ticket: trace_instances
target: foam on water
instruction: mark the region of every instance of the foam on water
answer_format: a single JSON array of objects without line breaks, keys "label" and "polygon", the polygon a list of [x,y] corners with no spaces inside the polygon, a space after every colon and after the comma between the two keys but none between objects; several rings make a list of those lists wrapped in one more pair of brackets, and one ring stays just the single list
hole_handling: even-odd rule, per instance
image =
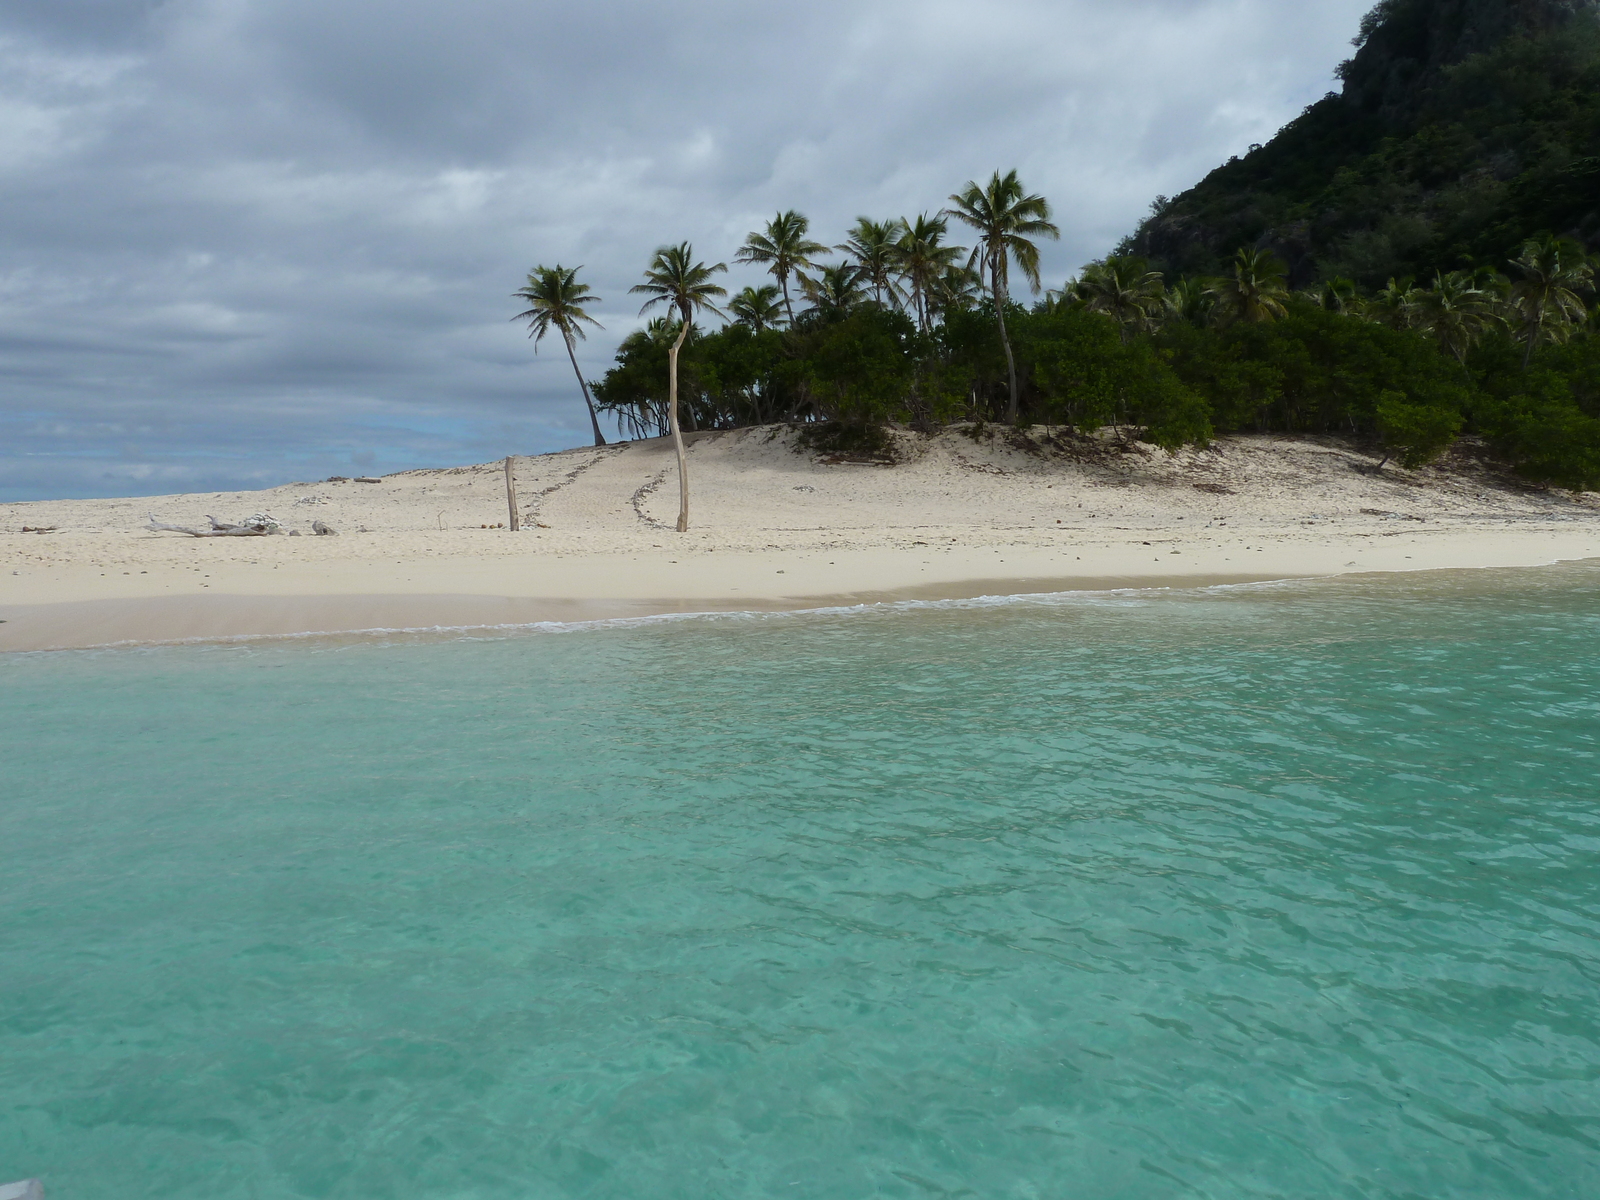
[{"label": "foam on water", "polygon": [[335,639],[10,656],[0,661],[0,1179],[43,1177],[52,1198],[931,1196],[1038,1197],[1567,1197],[1600,1193],[1600,604],[1593,565],[1530,573],[908,604],[805,614],[748,614],[433,638]]}]

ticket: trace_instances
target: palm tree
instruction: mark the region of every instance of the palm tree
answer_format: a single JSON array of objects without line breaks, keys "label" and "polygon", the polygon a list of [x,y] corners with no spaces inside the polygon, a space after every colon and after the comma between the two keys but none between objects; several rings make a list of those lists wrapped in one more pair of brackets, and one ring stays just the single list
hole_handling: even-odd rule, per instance
[{"label": "palm tree", "polygon": [[1496,318],[1494,300],[1491,294],[1478,286],[1472,275],[1464,271],[1447,273],[1437,272],[1433,287],[1417,293],[1412,305],[1417,326],[1430,334],[1465,367],[1466,355]]},{"label": "palm tree", "polygon": [[866,299],[863,284],[865,275],[862,269],[847,263],[824,265],[816,276],[809,276],[802,272],[798,276],[801,291],[812,306],[811,310],[825,319],[835,319],[860,306]]},{"label": "palm tree", "polygon": [[1147,329],[1162,307],[1165,291],[1161,272],[1149,270],[1144,259],[1126,256],[1112,256],[1087,266],[1073,289],[1089,310],[1106,314],[1118,323],[1122,341],[1126,344],[1129,331]]},{"label": "palm tree", "polygon": [[645,282],[630,289],[631,293],[645,294],[651,297],[640,310],[642,314],[656,304],[664,304],[677,311],[682,326],[669,350],[669,383],[668,410],[670,427],[674,440],[680,483],[680,511],[677,523],[677,532],[686,532],[688,528],[689,500],[686,458],[678,415],[678,355],[692,325],[694,312],[701,309],[721,315],[712,300],[726,295],[725,289],[711,282],[712,275],[728,270],[722,262],[710,266],[694,261],[691,244],[685,242],[677,245],[659,247],[645,273]]},{"label": "palm tree", "polygon": [[926,333],[931,307],[940,295],[942,282],[947,271],[956,266],[961,257],[967,252],[965,247],[941,244],[949,229],[946,217],[922,214],[913,220],[901,219],[902,232],[895,251],[896,266],[908,289],[916,312],[919,330]]},{"label": "palm tree", "polygon": [[1059,238],[1059,229],[1049,221],[1050,206],[1043,196],[1027,194],[1014,169],[1002,177],[997,170],[987,185],[980,187],[974,180],[949,198],[955,207],[946,211],[975,229],[980,239],[968,262],[989,274],[989,290],[994,302],[999,330],[1008,365],[1009,390],[1006,420],[1015,424],[1018,412],[1018,393],[1014,357],[1005,325],[1004,312],[1008,297],[1009,263],[1014,260],[1036,294],[1041,289],[1038,247],[1032,239],[1042,237]]},{"label": "palm tree", "polygon": [[553,328],[560,331],[591,418],[595,446],[607,445],[601,432],[589,388],[575,360],[574,339],[585,339],[584,323],[604,328],[583,310],[585,305],[603,302],[591,295],[589,285],[575,282],[579,268],[565,269],[558,264],[554,267],[538,266],[527,276],[527,285],[512,295],[529,303],[530,308],[511,319],[529,321],[529,336],[535,341],[535,352],[541,339]]},{"label": "palm tree", "polygon": [[1289,292],[1287,286],[1287,266],[1271,252],[1243,247],[1236,253],[1232,275],[1214,280],[1208,291],[1214,301],[1214,314],[1223,322],[1239,321],[1261,323],[1277,320],[1286,315]]},{"label": "palm tree", "polygon": [[1362,295],[1353,280],[1349,280],[1343,275],[1336,275],[1328,280],[1323,280],[1322,285],[1309,291],[1302,291],[1301,295],[1317,306],[1345,317],[1355,317],[1362,306]]},{"label": "palm tree", "polygon": [[814,256],[828,252],[829,247],[807,239],[809,220],[794,210],[777,213],[762,233],[752,232],[747,236],[745,244],[734,256],[737,263],[765,265],[781,286],[787,318],[792,323],[794,318],[788,285],[790,275],[811,264]]},{"label": "palm tree", "polygon": [[758,288],[746,287],[730,300],[727,307],[736,324],[745,326],[759,333],[779,325],[783,319],[781,308],[778,302],[779,290],[776,285],[764,285]]},{"label": "palm tree", "polygon": [[981,298],[984,290],[983,278],[976,269],[958,262],[950,264],[935,282],[935,286],[927,298],[931,313],[942,315],[952,311],[963,311],[975,307]]},{"label": "palm tree", "polygon": [[1387,285],[1362,306],[1362,314],[1371,321],[1397,329],[1413,328],[1418,322],[1418,302],[1422,292],[1414,286],[1412,278],[1408,276],[1400,279],[1390,278]]},{"label": "palm tree", "polygon": [[904,230],[903,220],[897,218],[878,223],[862,215],[850,232],[847,241],[835,248],[854,258],[861,280],[870,286],[878,303],[883,306],[888,301],[898,303],[901,297],[895,278],[898,266],[899,243]]},{"label": "palm tree", "polygon": [[1526,342],[1523,366],[1525,371],[1540,340],[1565,341],[1574,325],[1586,320],[1587,310],[1578,293],[1592,288],[1594,277],[1593,265],[1578,245],[1567,239],[1546,236],[1525,241],[1518,257],[1511,262],[1523,275],[1510,290],[1510,303]]},{"label": "palm tree", "polygon": [[1185,276],[1176,281],[1166,292],[1164,298],[1165,313],[1168,319],[1185,321],[1195,324],[1201,323],[1204,319],[1211,299],[1210,288],[1206,280]]}]

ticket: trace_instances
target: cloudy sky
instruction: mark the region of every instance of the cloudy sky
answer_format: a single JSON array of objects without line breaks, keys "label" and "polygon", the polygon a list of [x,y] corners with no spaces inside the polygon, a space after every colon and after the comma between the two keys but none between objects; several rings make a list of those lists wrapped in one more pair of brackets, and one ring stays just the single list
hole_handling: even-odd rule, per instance
[{"label": "cloudy sky", "polygon": [[[465,462],[584,443],[587,420],[559,343],[532,353],[510,297],[535,262],[577,264],[605,302],[581,362],[599,374],[638,313],[627,292],[656,245],[689,238],[709,260],[729,259],[745,234],[782,206],[807,212],[821,241],[838,241],[856,215],[891,216],[938,208],[963,181],[1011,166],[1053,202],[1064,237],[1046,250],[1047,279],[1057,283],[1128,233],[1156,194],[1178,192],[1327,92],[1368,0],[813,0],[803,5],[660,0],[5,0],[0,7],[0,500],[197,491]],[[734,267],[733,288],[759,279]]]}]

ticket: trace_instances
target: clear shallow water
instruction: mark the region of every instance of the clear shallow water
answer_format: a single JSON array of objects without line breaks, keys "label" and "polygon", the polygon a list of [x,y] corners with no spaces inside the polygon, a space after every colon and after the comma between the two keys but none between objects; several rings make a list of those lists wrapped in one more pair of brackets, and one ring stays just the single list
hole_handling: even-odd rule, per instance
[{"label": "clear shallow water", "polygon": [[0,658],[0,1180],[42,1175],[52,1200],[604,1197],[1569,1197],[1600,1194],[1600,575],[1581,565],[1532,573],[818,615],[712,619],[474,641],[197,647]]}]

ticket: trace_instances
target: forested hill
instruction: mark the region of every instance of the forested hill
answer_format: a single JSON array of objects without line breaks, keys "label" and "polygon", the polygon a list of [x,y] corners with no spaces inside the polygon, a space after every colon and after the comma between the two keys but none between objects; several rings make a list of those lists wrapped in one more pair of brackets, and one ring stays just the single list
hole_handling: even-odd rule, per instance
[{"label": "forested hill", "polygon": [[1563,234],[1600,250],[1600,0],[1384,0],[1363,20],[1354,57],[1339,68],[1344,88],[1315,103],[1267,144],[1218,168],[1196,187],[1172,200],[1157,200],[1151,215],[1121,249],[1143,256],[1172,276],[1218,274],[1241,245],[1271,249],[1288,262],[1295,287],[1343,276],[1371,289],[1408,274],[1425,283],[1436,270],[1503,266],[1526,238],[1543,233]]}]

